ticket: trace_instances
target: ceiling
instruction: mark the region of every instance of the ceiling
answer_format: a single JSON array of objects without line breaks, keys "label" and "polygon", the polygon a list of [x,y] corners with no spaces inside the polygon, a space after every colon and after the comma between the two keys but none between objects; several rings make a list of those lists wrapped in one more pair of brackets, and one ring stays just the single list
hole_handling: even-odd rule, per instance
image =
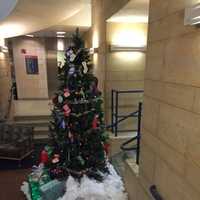
[{"label": "ceiling", "polygon": [[56,32],[59,31],[63,31],[67,33],[65,35],[66,37],[71,36],[71,35],[75,30],[78,26],[80,33],[87,31],[91,26],[91,5],[92,4],[88,3],[84,5],[77,13],[66,19],[61,21],[55,25],[52,26],[37,32],[33,33],[35,36],[42,37],[56,37]]},{"label": "ceiling", "polygon": [[[87,30],[91,25],[91,9],[90,0],[18,0],[16,5],[12,11],[7,17],[0,21],[0,37],[8,38],[32,33],[37,31],[46,30],[50,32],[55,31],[53,32],[60,31],[71,31],[75,29],[75,27],[79,26],[81,30]],[[8,0],[0,0],[0,7]]]},{"label": "ceiling", "polygon": [[122,22],[139,23],[146,23],[148,22],[149,8],[149,0],[130,0],[124,7],[110,18],[106,21],[111,22]]},{"label": "ceiling", "polygon": [[1,20],[8,16],[12,11],[15,7],[17,3],[17,0],[0,0],[0,20]]},{"label": "ceiling", "polygon": [[[35,33],[33,34],[37,36],[55,37],[57,31],[66,31],[66,36],[74,32],[75,28],[79,27],[81,33],[88,30],[91,25],[91,0],[0,0],[0,37],[6,38]],[[141,22],[146,23],[148,22],[148,14],[149,0],[130,0],[128,4],[122,8],[122,9],[106,21],[111,22],[132,22],[137,23]]]}]

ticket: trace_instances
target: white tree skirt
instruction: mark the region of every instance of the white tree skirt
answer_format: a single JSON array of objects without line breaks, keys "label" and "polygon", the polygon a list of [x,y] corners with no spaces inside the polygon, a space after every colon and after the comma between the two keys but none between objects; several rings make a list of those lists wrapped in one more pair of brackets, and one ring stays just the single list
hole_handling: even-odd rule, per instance
[{"label": "white tree skirt", "polygon": [[128,200],[127,195],[125,192],[124,186],[121,178],[116,172],[111,164],[108,164],[108,165],[110,173],[111,174],[105,175],[104,180],[103,182],[96,182],[96,181],[85,176],[84,176],[79,184],[74,178],[70,177],[68,179],[66,183],[66,191],[65,195],[60,199],[63,200]]},{"label": "white tree skirt", "polygon": [[[123,182],[121,178],[116,172],[111,164],[108,164],[108,169],[109,167],[110,174],[104,176],[104,181],[102,182],[98,182],[93,179],[89,179],[86,175],[82,178],[80,183],[76,181],[73,177],[69,177],[66,183],[66,192],[63,197],[58,200],[128,200],[127,194],[125,192],[124,186]],[[25,183],[24,184],[21,188],[28,200],[30,199],[30,196],[28,190],[28,185],[29,184]]]}]

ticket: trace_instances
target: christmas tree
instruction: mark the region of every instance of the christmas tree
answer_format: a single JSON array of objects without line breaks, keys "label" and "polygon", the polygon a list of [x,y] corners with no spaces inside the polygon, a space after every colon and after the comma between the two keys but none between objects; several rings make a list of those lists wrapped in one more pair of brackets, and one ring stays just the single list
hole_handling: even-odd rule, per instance
[{"label": "christmas tree", "polygon": [[104,116],[102,109],[102,102],[101,93],[98,89],[98,80],[92,73],[92,65],[88,48],[84,48],[84,43],[79,34],[78,29],[72,39],[72,44],[66,51],[66,57],[64,66],[58,70],[58,77],[60,81],[60,86],[53,99],[52,119],[50,127],[52,152],[49,157],[45,157],[45,151],[41,161],[49,168],[50,175],[52,179],[66,178],[70,175],[76,178],[80,178],[84,175],[97,180],[101,181],[103,176],[102,175],[108,172],[107,163],[107,158],[108,136],[105,131]]}]

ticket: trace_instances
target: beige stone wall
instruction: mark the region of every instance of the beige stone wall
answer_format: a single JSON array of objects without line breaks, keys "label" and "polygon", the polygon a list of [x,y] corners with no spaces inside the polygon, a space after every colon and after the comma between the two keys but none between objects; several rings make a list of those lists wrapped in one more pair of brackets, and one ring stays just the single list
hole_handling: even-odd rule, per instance
[{"label": "beige stone wall", "polygon": [[198,3],[198,0],[150,0],[150,16],[147,59],[147,65],[145,73],[145,89],[144,112],[141,149],[140,172],[140,177],[147,191],[151,184],[156,184],[164,199],[169,200],[200,200],[200,164],[199,160],[200,150],[200,102],[200,58],[199,60],[200,50],[199,46],[200,40],[199,29],[193,26],[184,26],[184,8],[194,3]]},{"label": "beige stone wall", "polygon": [[[13,39],[13,51],[15,68],[17,87],[18,95],[19,99],[44,99],[48,98],[47,74],[47,70],[46,55],[44,41],[43,39],[33,38],[25,38],[21,37],[19,38]],[[26,72],[25,59],[25,55],[26,55],[38,56],[38,60],[39,74],[35,75],[28,75]],[[26,54],[21,53],[22,48],[26,50]]]},{"label": "beige stone wall", "polygon": [[[127,0],[121,1],[118,0],[114,2],[111,0],[102,1],[96,0],[92,0],[92,29],[85,36],[87,46],[88,45],[91,47],[98,48],[98,53],[95,53],[93,57],[94,67],[94,72],[99,80],[99,89],[103,92],[105,99],[105,109],[106,119],[107,123],[110,123],[110,109],[111,93],[111,89],[139,89],[144,87],[144,77],[145,57],[145,53],[132,53],[128,52],[114,53],[110,53],[108,46],[113,43],[112,38],[118,39],[114,36],[118,32],[123,30],[136,33],[135,38],[139,35],[141,36],[144,43],[144,45],[146,44],[147,24],[128,24],[106,23],[106,19],[121,8],[128,2]],[[131,111],[136,110],[133,108],[140,97],[133,96],[133,97],[124,96],[122,100],[121,99],[123,109],[121,110],[122,114],[129,112],[131,106]],[[129,128],[130,124],[136,123],[136,120],[131,119],[125,123],[121,126]],[[134,42],[138,42],[141,38],[137,38]],[[91,37],[92,41],[87,38]],[[129,99],[133,99],[131,103]]]},{"label": "beige stone wall", "polygon": [[94,54],[93,61],[94,59],[94,74],[98,77],[99,81],[99,86],[100,90],[104,93],[105,89],[105,80],[106,60],[107,45],[106,40],[106,19],[110,17],[114,12],[116,12],[126,4],[129,0],[92,0],[92,29],[90,35],[91,33],[92,41],[92,47],[97,48],[98,48],[98,53]]},{"label": "beige stone wall", "polygon": [[91,28],[83,34],[83,38],[85,42],[85,47],[87,48],[91,48],[92,46],[92,28]]},{"label": "beige stone wall", "polygon": [[[120,90],[125,90],[144,89],[144,74],[146,58],[146,53],[142,52],[107,52],[107,61],[105,90],[106,92],[106,105],[107,123],[111,122],[110,118],[111,106],[111,89]],[[147,34],[147,24],[139,23],[112,23],[108,22],[107,25],[107,45],[111,45],[111,44],[124,46],[128,45],[137,46],[137,45],[146,46]],[[142,101],[144,95],[140,94],[121,94],[119,100],[119,110],[120,114],[125,114],[136,111],[138,106],[139,101]],[[130,118],[124,122],[118,127],[121,129],[130,129],[137,128],[137,119]]]},{"label": "beige stone wall", "polygon": [[8,110],[8,102],[10,94],[11,85],[11,81],[10,68],[9,57],[7,53],[0,53],[0,119],[4,119],[7,114]]},{"label": "beige stone wall", "polygon": [[57,38],[49,37],[51,38],[46,37],[45,40],[45,49],[46,53],[47,71],[47,78],[48,90],[48,94],[49,98],[53,98],[52,97],[57,90],[59,85],[59,81],[57,75],[58,75],[57,60]]}]

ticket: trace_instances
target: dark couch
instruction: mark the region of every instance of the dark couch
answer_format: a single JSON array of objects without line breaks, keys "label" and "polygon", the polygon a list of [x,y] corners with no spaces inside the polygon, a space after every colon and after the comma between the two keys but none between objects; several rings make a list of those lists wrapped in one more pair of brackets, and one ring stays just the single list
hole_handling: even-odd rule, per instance
[{"label": "dark couch", "polygon": [[33,152],[33,128],[31,127],[27,127],[19,125],[13,124],[0,123],[0,159],[15,160],[19,161],[19,165],[23,159],[28,156]]}]

